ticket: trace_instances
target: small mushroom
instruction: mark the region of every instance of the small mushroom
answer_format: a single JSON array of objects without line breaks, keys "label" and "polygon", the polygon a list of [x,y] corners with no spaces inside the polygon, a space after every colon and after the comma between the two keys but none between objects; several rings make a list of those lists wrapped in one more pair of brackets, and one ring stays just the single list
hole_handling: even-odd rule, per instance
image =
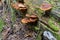
[{"label": "small mushroom", "polygon": [[29,17],[32,18],[38,18],[37,15],[33,14]]},{"label": "small mushroom", "polygon": [[32,22],[36,22],[38,19],[37,15],[33,14],[30,16],[30,21]]},{"label": "small mushroom", "polygon": [[20,21],[25,24],[26,24],[30,22],[31,21],[27,18],[24,18]]},{"label": "small mushroom", "polygon": [[38,19],[34,19],[30,18],[30,22],[36,22],[37,20]]},{"label": "small mushroom", "polygon": [[11,3],[12,7],[17,10],[19,9],[18,3]]},{"label": "small mushroom", "polygon": [[33,14],[29,15],[31,14],[27,14],[24,16],[31,18],[37,18],[37,15]]},{"label": "small mushroom", "polygon": [[31,14],[26,14],[26,17],[28,17],[30,21],[30,23],[35,22],[39,19],[38,18],[37,15],[33,14],[29,15]]},{"label": "small mushroom", "polygon": [[22,4],[17,5],[19,6],[19,10],[23,12],[27,11],[27,9],[26,5]]},{"label": "small mushroom", "polygon": [[16,3],[12,3],[12,7],[16,9],[16,10],[20,10],[22,12],[26,11],[27,9],[26,5],[21,3],[17,3],[19,2]]},{"label": "small mushroom", "polygon": [[45,13],[45,15],[49,15],[50,11],[51,13],[52,5],[51,4],[44,2],[46,3],[42,3],[42,6],[41,4],[40,9],[44,11]]},{"label": "small mushroom", "polygon": [[29,17],[30,17],[30,14],[27,14],[24,16]]},{"label": "small mushroom", "polygon": [[52,5],[48,3],[43,3],[40,8],[41,10],[46,11],[51,9],[52,7]]}]

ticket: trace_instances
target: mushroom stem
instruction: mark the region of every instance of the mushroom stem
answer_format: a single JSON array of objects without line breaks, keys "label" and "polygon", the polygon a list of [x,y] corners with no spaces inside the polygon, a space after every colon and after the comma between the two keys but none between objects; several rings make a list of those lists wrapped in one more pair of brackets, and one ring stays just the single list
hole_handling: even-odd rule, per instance
[{"label": "mushroom stem", "polygon": [[50,16],[51,10],[52,9],[48,9],[50,10],[44,11],[44,16]]}]

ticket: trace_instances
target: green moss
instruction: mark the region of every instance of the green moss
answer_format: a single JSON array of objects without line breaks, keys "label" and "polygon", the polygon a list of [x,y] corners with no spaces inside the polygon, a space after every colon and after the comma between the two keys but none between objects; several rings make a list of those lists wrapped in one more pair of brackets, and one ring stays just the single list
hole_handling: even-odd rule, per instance
[{"label": "green moss", "polygon": [[34,27],[35,30],[39,30],[41,28],[38,27]]},{"label": "green moss", "polygon": [[11,6],[11,14],[12,18],[11,19],[13,23],[16,19],[15,13],[13,8]]},{"label": "green moss", "polygon": [[42,36],[42,31],[40,31],[36,38],[36,40],[41,40],[42,39],[41,34]]},{"label": "green moss", "polygon": [[50,26],[54,31],[59,31],[59,26],[58,28],[50,18],[48,22]]},{"label": "green moss", "polygon": [[1,18],[0,20],[0,32],[2,31],[4,24],[4,22]]},{"label": "green moss", "polygon": [[60,35],[58,34],[54,34],[54,36],[55,36],[57,40],[60,40]]}]

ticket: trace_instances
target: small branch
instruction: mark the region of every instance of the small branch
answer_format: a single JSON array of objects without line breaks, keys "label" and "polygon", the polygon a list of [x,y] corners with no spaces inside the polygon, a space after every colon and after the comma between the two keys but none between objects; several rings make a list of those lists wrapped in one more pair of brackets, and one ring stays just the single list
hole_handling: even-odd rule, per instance
[{"label": "small branch", "polygon": [[55,30],[51,28],[49,24],[45,21],[41,19],[39,19],[39,21],[48,27],[54,31],[55,31]]},{"label": "small branch", "polygon": [[39,19],[40,22],[49,27],[50,27],[47,22],[41,19]]}]

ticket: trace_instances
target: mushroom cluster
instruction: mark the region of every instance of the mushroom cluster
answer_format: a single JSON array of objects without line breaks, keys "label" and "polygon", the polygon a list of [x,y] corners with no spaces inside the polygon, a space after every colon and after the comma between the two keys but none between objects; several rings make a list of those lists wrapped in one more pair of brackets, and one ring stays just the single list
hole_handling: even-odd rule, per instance
[{"label": "mushroom cluster", "polygon": [[21,22],[26,24],[29,23],[35,23],[38,19],[37,15],[33,14],[29,15],[31,14],[26,14],[26,18],[23,18],[21,21]]},{"label": "mushroom cluster", "polygon": [[22,12],[26,11],[27,10],[27,6],[24,4],[16,2],[17,3],[13,3],[11,4],[14,9],[19,10]]}]

